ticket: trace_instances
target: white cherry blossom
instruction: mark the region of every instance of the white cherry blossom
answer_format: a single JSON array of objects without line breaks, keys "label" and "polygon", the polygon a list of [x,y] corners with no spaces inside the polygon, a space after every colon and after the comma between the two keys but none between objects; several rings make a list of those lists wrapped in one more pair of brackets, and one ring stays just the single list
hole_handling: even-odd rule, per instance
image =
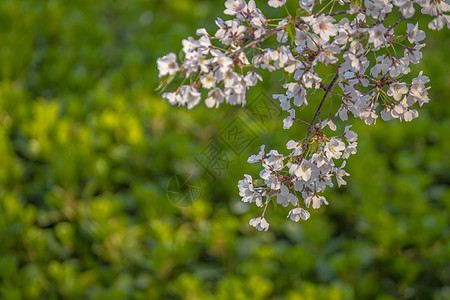
[{"label": "white cherry blossom", "polygon": [[305,204],[308,209],[311,204],[312,204],[312,208],[317,209],[319,209],[320,208],[322,204],[328,205],[329,204],[324,196],[319,195],[317,194],[313,194],[305,199]]},{"label": "white cherry blossom", "polygon": [[332,23],[335,22],[334,18],[327,16],[324,14],[320,14],[317,18],[313,16],[309,17],[304,17],[303,20],[305,20],[312,28],[314,32],[315,33],[319,35],[322,40],[327,41],[333,36],[337,34],[338,29],[336,25]]},{"label": "white cherry blossom", "polygon": [[286,0],[269,0],[268,3],[269,6],[277,8],[278,7],[279,7],[283,6],[286,2]]},{"label": "white cherry blossom", "polygon": [[[173,52],[156,59],[162,97],[170,104],[194,109],[203,99],[207,108],[218,108],[222,103],[245,106],[248,90],[263,80],[261,70],[284,73],[285,77],[278,90],[272,96],[288,114],[283,120],[283,129],[289,129],[297,122],[295,137],[287,142],[285,151],[272,149],[266,153],[266,146],[261,146],[260,151],[248,158],[248,162],[262,164],[258,179],[246,174],[238,183],[239,194],[243,202],[253,204],[262,209],[261,217],[250,219],[249,224],[259,230],[268,230],[269,224],[264,216],[270,212],[269,203],[275,201],[283,207],[294,205],[286,217],[296,222],[309,219],[308,208],[317,209],[329,203],[322,194],[329,187],[347,185],[344,177],[350,175],[345,170],[348,158],[357,153],[358,135],[348,124],[354,116],[370,126],[380,117],[384,120],[411,121],[419,116],[418,108],[431,101],[428,95],[429,78],[421,72],[411,80],[407,76],[423,58],[422,50],[426,36],[416,19],[411,19],[419,13],[432,16],[427,27],[437,30],[450,26],[449,3],[443,0],[366,0],[354,3],[347,0],[319,4],[312,0],[302,0],[298,2],[300,16],[284,14],[284,9],[276,10],[284,15],[267,18],[253,0],[226,0],[224,13],[229,19],[216,18],[217,30],[210,34],[202,27],[195,32],[198,38],[188,37],[181,41],[182,47],[179,59]],[[312,118],[304,122],[303,110],[307,105],[316,108]],[[267,0],[269,6],[279,8],[286,4],[287,0]],[[336,111],[330,101],[339,101]],[[409,19],[406,26],[396,26],[404,22],[403,18]],[[336,117],[343,121],[343,131]],[[331,110],[325,118],[325,109]]]},{"label": "white cherry blossom", "polygon": [[178,71],[179,67],[179,66],[176,61],[176,56],[174,53],[170,53],[166,55],[160,58],[159,57],[157,61],[157,65],[159,72],[159,77],[162,77],[168,75],[173,75]]},{"label": "white cherry blossom", "polygon": [[225,8],[224,12],[225,14],[230,15],[235,15],[244,11],[247,5],[246,4],[245,0],[227,0],[225,3],[226,10]]},{"label": "white cherry blossom", "polygon": [[297,207],[289,211],[289,213],[287,217],[291,219],[292,221],[297,222],[301,219],[304,220],[308,220],[310,217],[310,213],[306,210],[300,207]]},{"label": "white cherry blossom", "polygon": [[414,15],[415,11],[414,7],[413,5],[415,1],[413,0],[393,0],[393,4],[396,6],[398,6],[404,18],[410,18]]},{"label": "white cherry blossom", "polygon": [[254,218],[249,221],[249,225],[253,227],[254,227],[260,231],[266,231],[268,230],[270,225],[266,220],[264,217],[257,217],[259,218]]},{"label": "white cherry blossom", "polygon": [[390,87],[387,92],[388,95],[393,97],[395,100],[399,101],[403,95],[408,93],[408,89],[405,82],[396,82],[392,84],[391,83]]},{"label": "white cherry blossom", "polygon": [[284,185],[282,185],[278,194],[277,195],[277,203],[281,204],[284,207],[288,206],[290,202],[292,205],[296,205],[298,200],[296,196],[290,193],[289,189]]},{"label": "white cherry blossom", "polygon": [[299,6],[307,11],[307,12],[311,14],[315,4],[315,0],[300,0],[299,2]]},{"label": "white cherry blossom", "polygon": [[413,24],[408,23],[407,26],[407,32],[406,30],[408,41],[411,43],[419,42],[423,40],[426,36],[424,31],[418,29],[418,21],[415,25]]},{"label": "white cherry blossom", "polygon": [[295,109],[291,109],[287,111],[291,114],[283,120],[283,127],[284,129],[288,129],[292,126],[295,121]]},{"label": "white cherry blossom", "polygon": [[338,159],[341,157],[342,153],[341,153],[345,148],[345,144],[341,140],[336,138],[332,138],[329,142],[326,143],[324,151],[326,156],[329,158]]}]

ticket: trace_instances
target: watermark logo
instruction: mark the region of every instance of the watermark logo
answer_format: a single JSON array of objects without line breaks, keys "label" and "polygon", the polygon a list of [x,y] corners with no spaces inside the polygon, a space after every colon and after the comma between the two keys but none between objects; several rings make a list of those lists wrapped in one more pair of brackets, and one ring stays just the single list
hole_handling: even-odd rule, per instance
[{"label": "watermark logo", "polygon": [[255,97],[250,100],[246,106],[244,111],[262,128],[266,123],[279,118],[282,114],[283,110],[281,108],[280,104],[267,94],[262,92]]},{"label": "watermark logo", "polygon": [[[194,158],[197,167],[202,170],[201,176],[204,176],[212,182],[216,182],[217,178],[226,172],[233,160],[233,154],[239,156],[249,150],[251,146],[258,143],[261,144],[260,137],[250,128],[255,128],[254,124],[256,123],[256,128],[264,128],[266,123],[278,118],[282,115],[282,110],[278,102],[274,100],[265,93],[262,92],[249,100],[243,110],[248,117],[245,122],[239,115],[232,119],[230,123],[197,154]],[[167,195],[170,201],[175,205],[179,207],[186,207],[192,205],[199,200],[202,190],[202,188],[193,183],[192,176],[186,179],[178,175],[174,175],[169,182]]]},{"label": "watermark logo", "polygon": [[212,181],[216,181],[218,175],[219,177],[222,173],[228,169],[228,167],[232,160],[229,157],[220,144],[213,140],[194,158],[197,162],[197,166],[201,168],[204,174],[208,176]]},{"label": "watermark logo", "polygon": [[168,181],[167,195],[168,199],[175,205],[179,207],[187,207],[192,205],[199,200],[202,192],[202,188],[198,186],[192,184],[191,177],[185,178],[179,175],[175,175]]},{"label": "watermark logo", "polygon": [[223,143],[235,153],[239,155],[245,151],[248,147],[258,139],[258,136],[251,130],[249,126],[245,124],[246,123],[239,118],[235,118],[219,135],[219,137]]}]

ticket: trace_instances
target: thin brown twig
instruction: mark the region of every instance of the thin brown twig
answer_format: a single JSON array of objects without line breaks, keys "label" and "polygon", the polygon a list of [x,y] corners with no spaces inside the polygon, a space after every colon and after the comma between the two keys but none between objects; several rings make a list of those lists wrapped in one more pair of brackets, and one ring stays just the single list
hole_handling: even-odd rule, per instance
[{"label": "thin brown twig", "polygon": [[403,14],[395,23],[388,27],[387,32],[388,32],[394,28],[396,26],[404,19]]},{"label": "thin brown twig", "polygon": [[274,28],[267,31],[265,35],[247,44],[239,49],[233,53],[233,57],[239,57],[240,53],[246,49],[253,46],[258,44],[264,41],[268,38],[282,29],[282,27],[276,27],[278,28]]},{"label": "thin brown twig", "polygon": [[328,14],[325,14],[329,16],[334,16],[344,14],[349,12],[349,10],[342,10],[340,11],[332,12]]},{"label": "thin brown twig", "polygon": [[324,103],[326,98],[337,80],[339,76],[339,70],[338,70],[335,75],[331,82],[327,87],[324,95],[312,119],[307,130],[307,136],[305,140],[304,149],[306,153],[307,146],[311,137],[312,133],[312,129],[314,125],[315,120],[317,119],[321,112],[321,109]]},{"label": "thin brown twig", "polygon": [[379,25],[379,24],[384,23],[387,19],[391,12],[388,12],[383,19],[379,19],[375,22],[368,26],[368,28],[372,28]]}]

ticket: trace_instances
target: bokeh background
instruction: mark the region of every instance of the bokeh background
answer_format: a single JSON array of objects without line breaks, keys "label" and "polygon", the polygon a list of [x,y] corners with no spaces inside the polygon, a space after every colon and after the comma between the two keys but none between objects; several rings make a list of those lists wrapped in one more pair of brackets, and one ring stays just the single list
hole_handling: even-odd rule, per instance
[{"label": "bokeh background", "polygon": [[[258,167],[246,163],[247,156],[258,151],[261,143],[281,151],[289,138],[303,138],[305,128],[297,124],[291,131],[282,131],[281,116],[258,122],[244,109],[225,106],[213,111],[201,105],[192,110],[170,106],[154,91],[158,84],[156,58],[167,53],[180,51],[182,39],[195,34],[195,28],[204,27],[213,32],[215,18],[222,15],[224,1],[165,0],[98,1],[49,1],[1,0],[0,10],[0,299],[380,299],[450,299],[450,102],[450,37],[448,29],[428,33],[423,62],[415,68],[414,74],[421,70],[431,78],[430,103],[421,109],[419,118],[409,123],[377,121],[376,126],[366,126],[359,120],[351,121],[359,135],[358,154],[348,160],[347,170],[351,175],[347,187],[331,189],[326,193],[330,205],[314,212],[307,222],[296,223],[286,220],[287,210],[270,206],[267,217],[271,225],[269,232],[259,232],[248,226],[248,220],[261,214],[257,207],[239,204],[237,182],[245,174],[258,175]],[[222,134],[236,118],[246,124],[255,138],[239,154],[219,143]],[[226,167],[213,178],[202,171],[196,159],[212,143],[217,143],[228,160]],[[249,93],[249,99],[268,101],[264,96],[281,91],[280,74],[274,74]],[[174,179],[188,180],[188,184],[179,188],[186,199],[174,198]],[[269,14],[277,15],[277,10],[268,10]],[[420,21],[424,28],[429,18]],[[266,1],[256,1],[264,8]],[[305,110],[305,120],[312,111]]]}]

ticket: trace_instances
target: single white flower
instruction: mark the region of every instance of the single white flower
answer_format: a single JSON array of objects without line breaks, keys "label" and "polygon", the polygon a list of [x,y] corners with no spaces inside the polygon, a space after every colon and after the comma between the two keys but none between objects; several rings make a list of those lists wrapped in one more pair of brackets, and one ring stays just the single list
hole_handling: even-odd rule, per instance
[{"label": "single white flower", "polygon": [[293,221],[297,222],[301,219],[304,220],[308,220],[310,217],[310,213],[306,210],[300,207],[298,207],[289,211],[289,213],[287,217],[291,219]]},{"label": "single white flower", "polygon": [[262,145],[259,153],[255,155],[251,155],[248,159],[247,162],[249,163],[262,162],[264,159],[265,154],[264,149],[265,151],[265,145]]},{"label": "single white flower", "polygon": [[284,85],[285,88],[287,88],[286,94],[288,98],[293,98],[293,101],[294,105],[299,107],[303,105],[308,105],[308,102],[306,98],[306,91],[304,87],[300,84],[297,82],[292,82]]},{"label": "single white flower", "polygon": [[308,181],[312,178],[316,177],[317,173],[317,169],[315,165],[308,160],[304,160],[302,162],[295,171],[295,175],[304,181]]},{"label": "single white flower", "polygon": [[419,42],[425,39],[426,35],[424,31],[418,29],[418,21],[415,25],[408,23],[407,26],[407,37],[409,42],[412,43]]},{"label": "single white flower", "polygon": [[260,81],[264,81],[263,80],[262,76],[253,70],[247,73],[245,77],[245,80],[247,84],[247,86],[255,86],[258,80]]},{"label": "single white flower", "polygon": [[289,189],[284,185],[282,185],[278,194],[277,195],[277,203],[281,204],[284,207],[288,206],[290,202],[292,205],[296,205],[298,200],[296,196],[290,193]]},{"label": "single white flower", "polygon": [[315,0],[300,0],[299,2],[299,6],[304,9],[310,14],[311,14],[315,4]]},{"label": "single white flower", "polygon": [[288,149],[293,149],[291,155],[298,156],[302,154],[303,152],[302,144],[296,141],[292,140],[291,140],[287,142],[286,147]]},{"label": "single white flower", "polygon": [[231,15],[235,15],[245,10],[246,6],[247,6],[245,1],[243,0],[227,0],[225,3],[226,10],[225,8],[224,13],[224,14]]},{"label": "single white flower", "polygon": [[205,74],[200,77],[200,80],[202,84],[203,88],[207,89],[211,89],[215,87],[216,79],[213,73],[212,72],[208,72],[210,73]]},{"label": "single white flower", "polygon": [[275,8],[283,6],[286,2],[286,0],[269,0],[268,3],[268,5]]},{"label": "single white flower", "polygon": [[350,174],[346,172],[343,168],[344,168],[346,164],[346,160],[345,162],[344,160],[340,168],[335,168],[334,173],[335,171],[335,176],[339,187],[343,185],[346,185],[347,183],[343,178],[343,176],[349,176]]},{"label": "single white flower", "polygon": [[205,100],[205,104],[208,108],[212,108],[213,107],[218,108],[219,104],[223,102],[224,100],[225,95],[223,91],[222,90],[218,88],[214,88],[208,92],[208,96]]},{"label": "single white flower", "polygon": [[411,18],[414,15],[415,11],[414,7],[413,5],[415,1],[413,0],[393,0],[394,5],[399,7],[400,12],[402,13],[403,17],[407,18]]},{"label": "single white flower", "polygon": [[254,227],[260,231],[265,230],[263,231],[267,231],[270,225],[266,220],[264,217],[259,217],[257,218],[253,218],[249,221],[249,225],[253,226]]},{"label": "single white flower", "polygon": [[292,126],[295,121],[295,110],[293,109],[288,110],[290,116],[286,117],[283,121],[283,129],[288,129]]},{"label": "single white flower", "polygon": [[345,126],[344,133],[344,137],[347,141],[348,142],[355,142],[358,138],[358,134],[350,129],[353,126],[351,125],[347,125],[349,126]]},{"label": "single white flower", "polygon": [[369,30],[369,43],[372,43],[374,47],[374,50],[379,50],[381,46],[385,45],[387,41],[385,35],[387,32],[387,28],[382,24],[378,24],[378,25]]},{"label": "single white flower", "polygon": [[169,104],[174,105],[179,104],[182,100],[181,95],[177,92],[167,92],[162,94],[162,97],[168,100]]},{"label": "single white flower", "polygon": [[387,95],[392,96],[395,100],[399,101],[403,95],[408,93],[408,89],[405,82],[396,82],[392,84],[391,83],[390,87],[387,92]]},{"label": "single white flower", "polygon": [[271,167],[274,171],[278,171],[282,169],[284,166],[284,161],[285,157],[276,150],[271,150],[268,154],[267,152],[267,157],[264,161],[265,164]]},{"label": "single white flower", "polygon": [[327,142],[324,149],[325,155],[329,158],[339,159],[341,156],[342,155],[341,150],[342,152],[345,148],[345,144],[339,139],[333,138],[328,142]]},{"label": "single white flower", "polygon": [[322,204],[328,205],[328,203],[325,197],[320,195],[315,194],[311,196],[310,196],[305,199],[305,204],[308,209],[312,202],[312,207],[315,209],[319,209]]},{"label": "single white flower", "polygon": [[316,89],[320,88],[320,84],[322,81],[323,80],[314,73],[310,71],[309,71],[305,73],[302,78],[304,85],[307,88],[311,88],[314,86],[315,90]]},{"label": "single white flower", "polygon": [[259,174],[262,179],[264,179],[265,183],[270,189],[275,190],[279,190],[281,187],[281,183],[278,177],[270,170],[265,167]]},{"label": "single white flower", "polygon": [[191,109],[197,105],[201,100],[201,93],[195,88],[189,85],[183,85],[185,86],[181,86],[180,90],[181,96],[182,94],[183,101],[182,105],[187,104],[187,109]]},{"label": "single white flower", "polygon": [[284,94],[274,94],[273,97],[274,99],[278,99],[280,101],[280,105],[282,109],[283,110],[288,111],[290,108],[291,107],[290,98],[288,98],[288,96]]},{"label": "single white flower", "polygon": [[338,30],[337,26],[332,23],[336,20],[335,19],[331,17],[324,14],[321,14],[316,18],[312,16],[310,17],[303,17],[303,21],[304,20],[310,25],[314,32],[320,36],[320,38],[326,42],[329,41],[330,37],[336,35]]},{"label": "single white flower", "polygon": [[357,149],[356,148],[358,143],[356,142],[352,142],[346,147],[342,156],[343,159],[345,159],[349,158],[349,156],[357,153]]},{"label": "single white flower", "polygon": [[447,25],[447,28],[450,29],[450,15],[440,14],[434,19],[430,22],[428,24],[428,28],[434,30],[440,30],[445,26],[443,25]]},{"label": "single white flower", "polygon": [[177,57],[176,57],[175,53],[170,53],[166,55],[157,59],[157,66],[159,71],[159,75],[157,76],[162,77],[168,75],[172,75],[176,73],[178,71],[179,67],[179,66],[176,61]]},{"label": "single white flower", "polygon": [[241,180],[238,182],[239,194],[239,195],[244,198],[241,199],[242,202],[251,203],[255,202],[255,203],[258,207],[262,207],[263,205],[262,195],[258,191],[254,189],[252,177],[250,175],[244,174],[245,178]]}]

